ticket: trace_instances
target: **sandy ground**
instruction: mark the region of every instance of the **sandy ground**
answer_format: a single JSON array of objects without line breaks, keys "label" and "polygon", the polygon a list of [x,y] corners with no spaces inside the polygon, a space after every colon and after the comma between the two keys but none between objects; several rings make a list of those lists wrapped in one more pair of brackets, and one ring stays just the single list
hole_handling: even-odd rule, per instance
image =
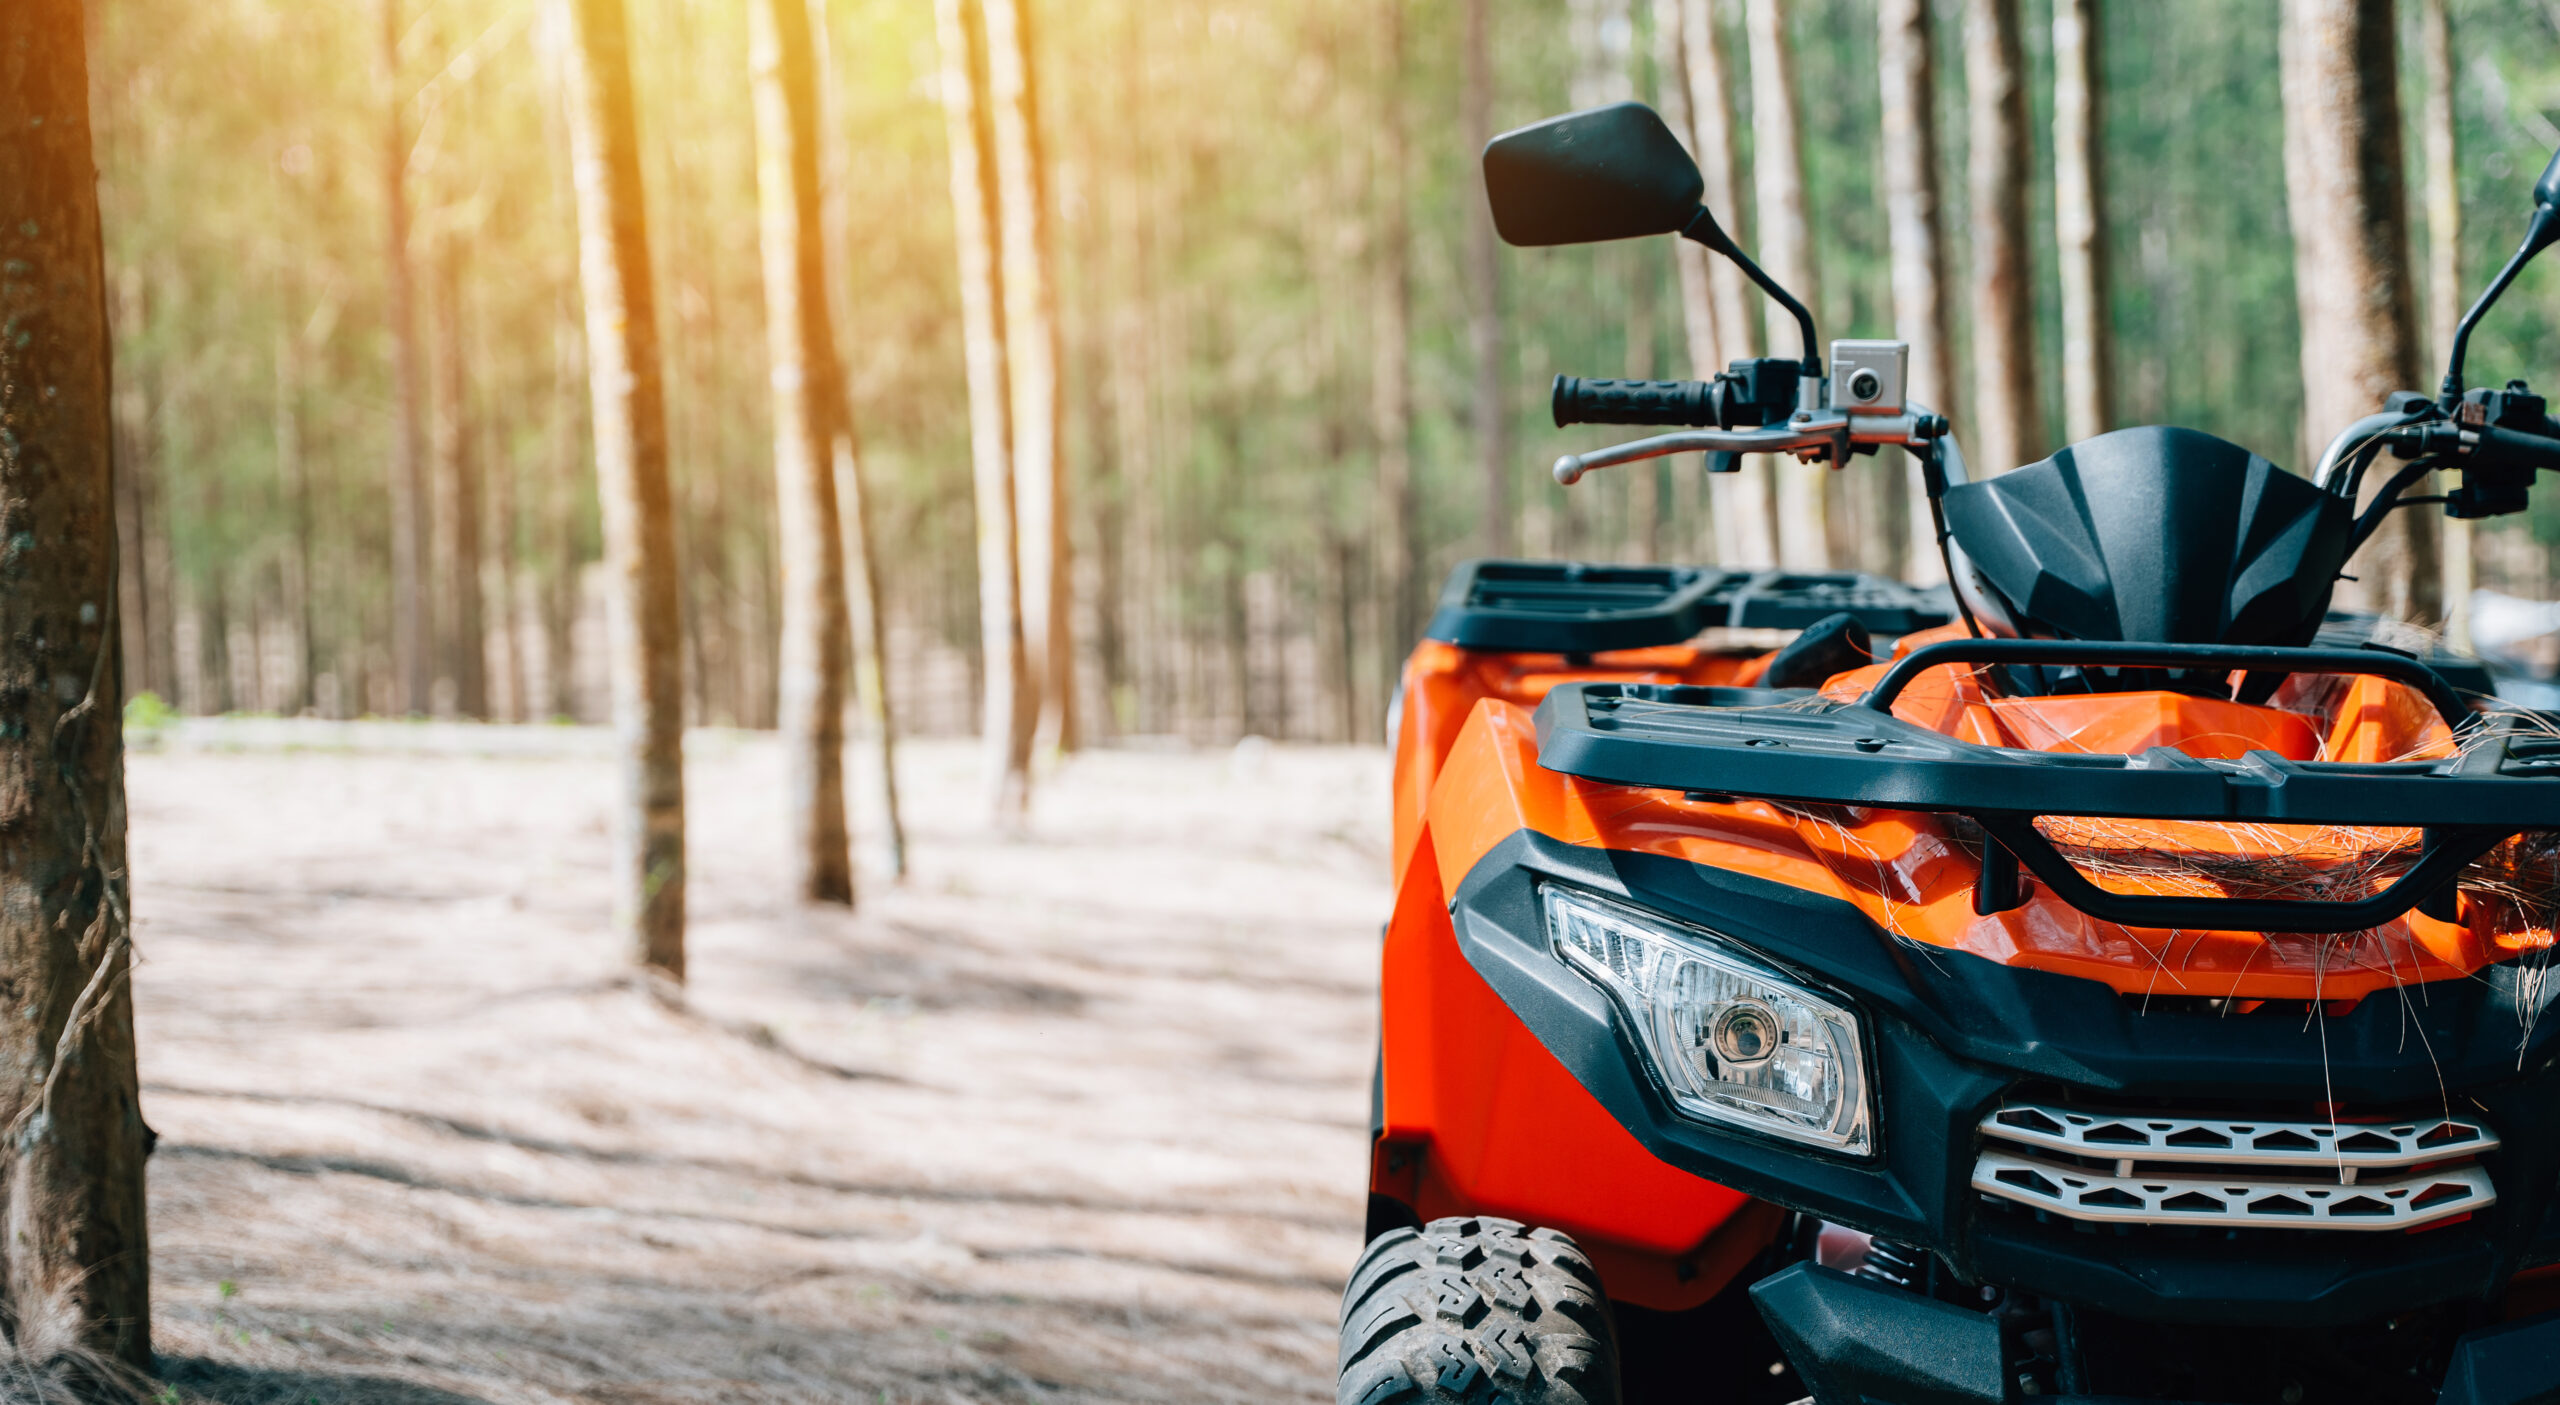
[{"label": "sandy ground", "polygon": [[680,1013],[629,987],[602,910],[608,767],[592,732],[196,724],[130,765],[145,1115],[161,1136],[150,1170],[156,1346],[181,1398],[228,1402],[1268,1401],[1329,1398],[1337,1288],[1357,1249],[1377,927],[1384,914],[1385,759],[1374,752],[1098,753],[1074,760],[1043,789],[1033,833],[1008,843],[981,827],[973,747],[917,746],[906,767],[916,874],[899,889],[873,883],[858,914],[804,912],[780,892],[779,755],[767,741],[704,733],[692,743],[693,985]]}]

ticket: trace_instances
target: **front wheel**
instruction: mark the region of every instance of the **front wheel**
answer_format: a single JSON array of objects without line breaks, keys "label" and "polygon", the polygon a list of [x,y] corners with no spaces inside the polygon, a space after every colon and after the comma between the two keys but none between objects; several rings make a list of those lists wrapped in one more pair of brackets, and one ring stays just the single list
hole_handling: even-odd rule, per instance
[{"label": "front wheel", "polygon": [[1456,1217],[1389,1231],[1371,1242],[1351,1276],[1342,1305],[1337,1405],[1573,1405],[1620,1405],[1618,1369],[1608,1309],[1594,1268],[1569,1238],[1558,1232],[1491,1217]]}]

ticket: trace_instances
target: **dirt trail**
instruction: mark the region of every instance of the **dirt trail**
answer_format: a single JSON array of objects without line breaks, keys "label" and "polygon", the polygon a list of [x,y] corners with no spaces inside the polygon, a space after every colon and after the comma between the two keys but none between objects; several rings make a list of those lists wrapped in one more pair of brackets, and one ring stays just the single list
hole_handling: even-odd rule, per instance
[{"label": "dirt trail", "polygon": [[394,744],[453,755],[275,749],[345,733],[201,724],[130,766],[145,1112],[161,1139],[150,1169],[157,1346],[186,1398],[228,1402],[1266,1401],[1328,1397],[1334,1296],[1357,1246],[1377,926],[1383,915],[1384,759],[1372,752],[1283,749],[1212,755],[1097,754],[1077,759],[1045,791],[1029,838],[1000,842],[982,829],[971,747],[919,746],[906,767],[917,875],[900,890],[873,884],[858,916],[800,913],[779,894],[778,753],[761,741],[705,734],[692,744],[693,988],[680,1014],[623,985],[620,949],[601,922],[608,770],[590,734],[504,734],[505,755],[475,755],[469,729],[391,729]]}]

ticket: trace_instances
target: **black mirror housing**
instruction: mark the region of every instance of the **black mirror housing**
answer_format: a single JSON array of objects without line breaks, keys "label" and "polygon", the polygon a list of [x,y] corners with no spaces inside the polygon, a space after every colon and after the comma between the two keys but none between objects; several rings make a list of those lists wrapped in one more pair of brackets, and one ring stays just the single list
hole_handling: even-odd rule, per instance
[{"label": "black mirror housing", "polygon": [[1493,138],[1483,153],[1484,176],[1495,226],[1503,240],[1518,247],[1598,242],[1682,232],[1699,213],[1705,184],[1697,165],[1658,114],[1641,103],[1627,102],[1552,118]]},{"label": "black mirror housing", "polygon": [[2560,151],[2556,151],[2533,189],[2533,194],[2537,206],[2544,209],[2560,207]]}]

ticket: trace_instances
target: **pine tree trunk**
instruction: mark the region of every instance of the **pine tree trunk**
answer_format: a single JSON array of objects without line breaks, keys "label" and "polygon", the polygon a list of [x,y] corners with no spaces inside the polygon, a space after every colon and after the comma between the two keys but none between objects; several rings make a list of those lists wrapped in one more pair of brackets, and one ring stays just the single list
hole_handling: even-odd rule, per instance
[{"label": "pine tree trunk", "polygon": [[[2316,454],[2351,421],[2378,410],[2391,391],[2424,388],[2420,376],[2397,93],[2396,41],[2391,0],[2285,0],[2280,48],[2285,122],[2284,162],[2301,323],[2305,458]],[[2366,604],[2398,618],[2431,622],[2440,618],[2442,577],[2435,515],[2412,509],[2391,514],[2352,566]]]},{"label": "pine tree trunk", "polygon": [[[1488,206],[1481,194],[1481,176],[1471,169],[1466,179],[1468,220],[1465,270],[1468,293],[1468,331],[1475,372],[1469,414],[1481,485],[1483,553],[1502,558],[1518,549],[1510,485],[1510,422],[1507,410],[1507,376],[1499,247]],[[1492,136],[1493,81],[1490,0],[1464,0],[1462,123],[1466,152],[1480,152]]]},{"label": "pine tree trunk", "polygon": [[[1691,240],[1672,240],[1672,255],[1681,319],[1681,347],[1686,376],[1708,380],[1717,372],[1714,295],[1706,251]],[[1684,46],[1680,0],[1650,0],[1658,107],[1666,123],[1695,157],[1695,134],[1683,68]],[[1704,459],[1666,463],[1671,488],[1665,510],[1666,531],[1657,534],[1657,540],[1677,559],[1694,561],[1701,550],[1712,553],[1712,543],[1703,536],[1702,497]]]},{"label": "pine tree trunk", "polygon": [[1382,633],[1389,658],[1401,658],[1421,629],[1422,565],[1412,467],[1414,402],[1411,360],[1413,283],[1409,244],[1410,161],[1405,96],[1407,78],[1406,0],[1379,0],[1382,58],[1376,149],[1376,182],[1372,197],[1376,213],[1372,361],[1372,425],[1377,444],[1377,566],[1386,616]]},{"label": "pine tree trunk", "polygon": [[1029,677],[1020,597],[1012,416],[1001,265],[998,259],[997,175],[991,117],[986,108],[981,13],[964,0],[935,0],[961,290],[975,495],[984,699],[982,721],[995,821],[1002,827],[1019,826],[1027,816],[1034,695]]},{"label": "pine tree trunk", "polygon": [[147,1132],[140,1117],[130,988],[131,930],[126,864],[108,324],[82,10],[80,0],[12,0],[0,20],[0,238],[0,462],[0,514],[14,535],[7,590],[0,590],[0,879],[0,980],[11,993],[0,1013],[0,1217],[9,1247],[0,1271],[0,1318],[25,1369],[108,1399],[96,1372],[77,1363],[84,1350],[141,1370],[152,1364],[144,1192]]},{"label": "pine tree trunk", "polygon": [[434,288],[431,300],[433,417],[431,438],[435,475],[433,574],[439,585],[439,676],[451,684],[453,712],[465,718],[484,719],[488,716],[485,613],[481,580],[482,512],[480,470],[470,413],[469,381],[462,326],[463,234],[448,228],[435,239]]},{"label": "pine tree trunk", "polygon": [[[1759,221],[1758,260],[1771,277],[1809,307],[1819,306],[1814,247],[1805,185],[1793,47],[1787,28],[1787,7],[1779,0],[1748,0],[1746,18],[1751,57],[1755,143],[1754,170]],[[1779,461],[1775,466],[1778,563],[1790,569],[1820,569],[1830,564],[1829,471]],[[1792,317],[1772,300],[1764,300],[1768,345],[1790,351],[1801,335]],[[1808,346],[1799,354],[1818,357],[1822,348]]]},{"label": "pine tree trunk", "polygon": [[[1723,43],[1711,0],[1681,0],[1683,69],[1696,155],[1704,178],[1704,201],[1735,240],[1748,248],[1747,211],[1741,198],[1733,119],[1734,103]],[[1778,564],[1777,512],[1770,460],[1758,455],[1744,460],[1737,472],[1713,477],[1709,487],[1718,565],[1756,570]],[[1757,356],[1761,344],[1758,311],[1762,295],[1730,260],[1717,258],[1706,261],[1716,323],[1716,360],[1726,362]]]},{"label": "pine tree trunk", "polygon": [[1011,394],[1021,603],[1026,660],[1024,692],[1037,706],[1031,725],[1048,745],[1071,751],[1076,744],[1069,479],[1062,441],[1063,417],[1053,224],[1044,139],[1040,117],[1031,0],[978,0],[985,24],[987,104],[994,141],[1003,303]]},{"label": "pine tree trunk", "polygon": [[400,708],[412,716],[430,711],[432,671],[425,577],[427,549],[421,387],[422,359],[418,339],[406,172],[410,142],[403,113],[411,97],[400,71],[398,48],[402,30],[400,0],[381,0],[380,79],[383,85],[386,121],[383,174],[386,213],[386,300],[390,334],[393,411],[389,494],[393,631],[392,648]]},{"label": "pine tree trunk", "polygon": [[2113,428],[2112,356],[2103,146],[2104,126],[2102,39],[2103,21],[2098,0],[2055,0],[2053,14],[2055,193],[2061,300],[2065,441],[2079,442]]},{"label": "pine tree trunk", "polygon": [[[1929,0],[1882,0],[1879,10],[1882,143],[1896,336],[1911,344],[1908,398],[1956,422],[1961,437],[1968,429],[1958,409],[1947,301],[1937,120],[1936,71]],[[1911,528],[1902,574],[1923,583],[1942,580],[1944,571],[1918,460],[1906,457],[1905,491]]]},{"label": "pine tree trunk", "polygon": [[2027,234],[2027,207],[2031,151],[2018,0],[1967,0],[1965,33],[1970,135],[1970,183],[1975,381],[1974,433],[1967,442],[1969,467],[1982,474],[1999,474],[2041,457],[2046,450],[2036,373],[2032,283]]},{"label": "pine tree trunk", "polygon": [[[881,817],[880,865],[890,878],[901,881],[909,872],[897,779],[897,722],[873,514],[849,388],[839,363],[837,384],[840,412],[830,446],[846,579],[856,708],[863,719],[872,751],[873,808]],[[847,250],[852,179],[842,142],[825,0],[807,0],[817,83],[822,196],[823,252]],[[849,320],[845,290],[829,282],[830,307]]]},{"label": "pine tree trunk", "polygon": [[617,923],[631,934],[643,972],[675,983],[684,979],[685,851],[679,610],[663,387],[623,0],[568,0],[572,35],[567,87],[596,456],[607,568],[608,669],[624,779],[615,817],[614,891]]},{"label": "pine tree trunk", "polygon": [[807,0],[754,0],[750,7],[758,186],[775,438],[775,482],[782,584],[782,619],[779,691],[793,888],[801,901],[850,904],[855,900],[842,759],[849,640],[843,548],[833,462],[842,391],[825,278],[819,181],[816,73]]},{"label": "pine tree trunk", "polygon": [[[2426,314],[2433,364],[2441,366],[2449,360],[2451,339],[2462,310],[2461,235],[2452,36],[2447,0],[2419,0],[2419,25],[2425,98],[2422,118],[2428,245]],[[2470,650],[2471,596],[2475,583],[2472,523],[2464,519],[2442,518],[2443,606],[2447,639],[2456,649]]]}]

